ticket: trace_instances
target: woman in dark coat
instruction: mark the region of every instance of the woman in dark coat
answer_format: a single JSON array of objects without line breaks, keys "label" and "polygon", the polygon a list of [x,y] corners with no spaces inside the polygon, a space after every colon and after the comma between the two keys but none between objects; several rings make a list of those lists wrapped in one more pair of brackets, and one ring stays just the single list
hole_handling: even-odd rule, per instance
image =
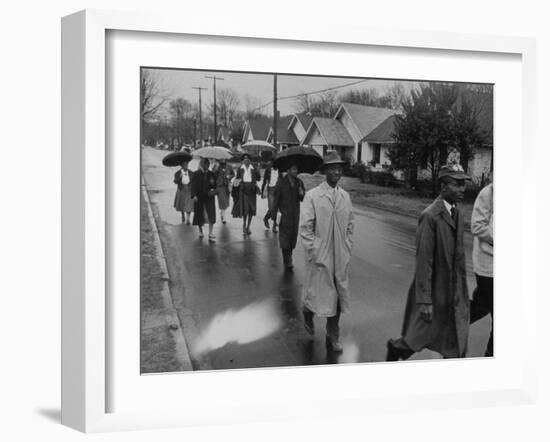
[{"label": "woman in dark coat", "polygon": [[215,242],[215,236],[213,233],[213,226],[216,220],[215,207],[216,179],[214,173],[208,170],[209,162],[207,158],[200,159],[200,167],[193,175],[191,183],[191,196],[194,201],[194,210],[193,225],[199,226],[199,237],[202,238],[204,236],[202,227],[207,221],[209,226],[209,242]]},{"label": "woman in dark coat", "polygon": [[300,209],[300,204],[303,200],[305,195],[305,187],[303,182],[297,177],[298,173],[298,169],[296,165],[291,165],[288,169],[287,175],[278,180],[275,188],[274,205],[274,210],[282,212],[279,227],[279,242],[283,257],[284,266],[286,270],[293,270],[292,257],[292,252],[296,245],[299,227]]},{"label": "woman in dark coat", "polygon": [[251,165],[249,154],[243,154],[243,165],[238,169],[234,186],[238,187],[238,203],[234,205],[232,212],[233,217],[243,218],[243,235],[251,235],[250,225],[252,217],[256,215],[256,197],[260,190],[257,184],[260,178],[258,171]]},{"label": "woman in dark coat", "polygon": [[219,164],[216,175],[216,185],[218,201],[218,205],[220,212],[220,217],[223,224],[226,224],[225,217],[225,211],[229,206],[229,183],[235,175],[232,166],[227,166],[226,162],[223,159]]},{"label": "woman in dark coat", "polygon": [[188,162],[182,162],[181,167],[175,174],[174,179],[174,183],[177,184],[177,190],[174,202],[174,208],[179,212],[181,212],[182,219],[182,223],[190,224],[191,220],[191,212],[193,212],[194,207],[194,203],[191,197],[191,186],[192,172],[188,168]]}]

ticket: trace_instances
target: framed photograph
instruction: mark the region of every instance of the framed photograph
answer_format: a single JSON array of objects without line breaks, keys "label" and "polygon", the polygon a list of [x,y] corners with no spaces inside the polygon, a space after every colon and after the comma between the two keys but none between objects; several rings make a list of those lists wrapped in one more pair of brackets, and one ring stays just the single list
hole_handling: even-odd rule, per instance
[{"label": "framed photograph", "polygon": [[[535,161],[532,131],[535,93],[534,42],[530,39],[345,28],[301,29],[253,25],[243,32],[227,24],[204,20],[183,24],[169,17],[101,11],[85,11],[63,18],[62,159],[62,292],[62,422],[84,432],[237,422],[420,409],[452,408],[533,402],[536,383],[532,358],[535,330],[536,293],[526,245],[535,241],[528,225],[534,196],[521,181],[522,171]],[[522,211],[505,201],[524,201]]]}]

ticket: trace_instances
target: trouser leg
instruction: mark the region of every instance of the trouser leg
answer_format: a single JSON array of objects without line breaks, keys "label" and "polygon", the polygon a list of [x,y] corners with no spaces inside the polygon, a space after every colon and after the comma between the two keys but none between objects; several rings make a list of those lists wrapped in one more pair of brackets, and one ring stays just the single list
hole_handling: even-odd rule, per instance
[{"label": "trouser leg", "polygon": [[292,256],[292,249],[281,249],[283,258],[283,263],[286,269],[287,268],[291,268],[293,267]]},{"label": "trouser leg", "polygon": [[470,323],[473,323],[489,314],[491,315],[491,330],[485,354],[485,356],[493,356],[493,277],[486,277],[476,274],[476,281],[477,285],[473,295],[473,299],[470,305]]},{"label": "trouser leg", "polygon": [[340,333],[339,321],[341,313],[340,303],[338,300],[337,304],[336,315],[331,317],[327,317],[326,330],[327,337],[332,341],[338,341]]}]

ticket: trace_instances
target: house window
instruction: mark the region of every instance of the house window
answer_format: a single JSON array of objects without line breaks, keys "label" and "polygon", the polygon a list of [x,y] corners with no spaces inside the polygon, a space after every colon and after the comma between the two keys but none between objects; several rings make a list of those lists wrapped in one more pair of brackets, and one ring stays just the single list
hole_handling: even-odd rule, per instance
[{"label": "house window", "polygon": [[373,143],[372,148],[373,153],[372,160],[375,164],[379,164],[380,162],[381,149],[381,145],[379,144],[374,144]]}]

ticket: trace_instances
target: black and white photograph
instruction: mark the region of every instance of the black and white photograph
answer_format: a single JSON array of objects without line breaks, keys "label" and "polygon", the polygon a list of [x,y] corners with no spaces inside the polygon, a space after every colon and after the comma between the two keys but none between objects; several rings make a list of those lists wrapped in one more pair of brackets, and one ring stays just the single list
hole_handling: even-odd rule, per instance
[{"label": "black and white photograph", "polygon": [[217,71],[153,66],[140,69],[141,182],[135,188],[141,192],[140,249],[141,374],[212,370],[221,370],[494,357],[493,308],[493,119],[494,85],[413,79],[358,78],[282,73]]}]

